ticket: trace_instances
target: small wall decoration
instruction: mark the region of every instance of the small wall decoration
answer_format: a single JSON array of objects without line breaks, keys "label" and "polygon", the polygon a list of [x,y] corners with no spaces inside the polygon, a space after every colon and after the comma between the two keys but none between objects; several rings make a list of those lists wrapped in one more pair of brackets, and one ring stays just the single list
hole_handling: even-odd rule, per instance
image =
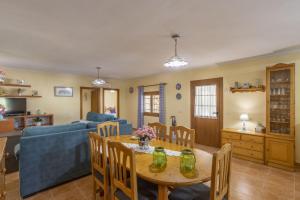
[{"label": "small wall decoration", "polygon": [[55,87],[54,88],[54,95],[58,97],[73,97],[73,87],[65,87],[57,86]]},{"label": "small wall decoration", "polygon": [[181,84],[179,83],[176,84],[176,89],[179,90],[181,89]]},{"label": "small wall decoration", "polygon": [[129,87],[129,92],[131,95],[134,91],[134,88],[133,87]]},{"label": "small wall decoration", "polygon": [[179,93],[176,94],[176,99],[179,100],[182,98],[182,95]]}]

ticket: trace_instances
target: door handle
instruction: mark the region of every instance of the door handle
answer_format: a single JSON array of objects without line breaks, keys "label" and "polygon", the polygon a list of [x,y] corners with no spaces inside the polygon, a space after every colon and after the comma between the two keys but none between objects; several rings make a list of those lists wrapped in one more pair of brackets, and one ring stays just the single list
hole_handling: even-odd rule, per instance
[{"label": "door handle", "polygon": [[218,115],[220,113],[218,112],[213,112],[212,114]]}]

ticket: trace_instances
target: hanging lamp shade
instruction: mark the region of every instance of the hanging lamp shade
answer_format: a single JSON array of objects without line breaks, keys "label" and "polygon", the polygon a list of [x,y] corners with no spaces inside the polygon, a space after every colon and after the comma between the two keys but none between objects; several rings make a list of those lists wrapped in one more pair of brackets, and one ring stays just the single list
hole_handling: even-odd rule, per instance
[{"label": "hanging lamp shade", "polygon": [[107,83],[106,81],[100,78],[100,72],[99,72],[101,68],[102,67],[97,67],[98,76],[97,79],[96,79],[92,81],[92,85],[96,87],[100,87]]},{"label": "hanging lamp shade", "polygon": [[168,59],[166,63],[164,63],[164,66],[170,68],[177,68],[182,67],[187,65],[188,63],[185,59],[178,56],[177,51],[177,40],[180,36],[177,34],[173,34],[175,35],[172,35],[173,40],[174,38],[175,44],[175,55],[169,59]]}]

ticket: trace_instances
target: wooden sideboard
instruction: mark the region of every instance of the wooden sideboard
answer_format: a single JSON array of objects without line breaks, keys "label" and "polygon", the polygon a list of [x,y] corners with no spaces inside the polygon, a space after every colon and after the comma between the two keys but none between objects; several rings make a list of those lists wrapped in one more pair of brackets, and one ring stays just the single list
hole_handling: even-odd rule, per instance
[{"label": "wooden sideboard", "polygon": [[31,115],[26,115],[14,116],[8,117],[3,120],[0,120],[0,133],[13,131],[18,130],[22,130],[27,127],[33,126],[37,126],[36,125],[34,121],[35,118],[41,118],[42,120],[42,126],[53,125],[53,114],[43,114],[37,115],[39,114],[35,114]]},{"label": "wooden sideboard", "polygon": [[234,129],[223,129],[222,132],[221,140],[222,144],[228,143],[232,144],[233,148],[233,156],[239,158],[256,162],[260,163],[264,163],[265,157],[264,158],[265,142],[265,134],[258,133],[247,131],[242,131]]},{"label": "wooden sideboard", "polygon": [[6,137],[2,137],[1,139],[0,137],[0,200],[4,200],[6,199],[5,178],[5,170],[6,172],[5,165],[5,150],[7,139]]}]

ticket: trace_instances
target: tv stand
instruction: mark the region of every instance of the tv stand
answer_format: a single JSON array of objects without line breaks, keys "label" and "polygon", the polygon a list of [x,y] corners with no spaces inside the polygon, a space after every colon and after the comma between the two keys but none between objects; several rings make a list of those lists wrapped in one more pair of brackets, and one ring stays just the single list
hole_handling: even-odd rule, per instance
[{"label": "tv stand", "polygon": [[[27,127],[36,126],[36,124],[34,121],[35,118],[40,118],[42,119],[42,123],[41,126],[53,125],[53,114],[35,114],[31,115],[20,115],[7,117],[5,120],[8,121],[10,121],[10,123],[13,123],[13,130],[10,131],[18,130],[22,130]],[[0,128],[0,132],[4,132],[1,129],[1,125]],[[1,124],[1,120],[0,122]]]}]

